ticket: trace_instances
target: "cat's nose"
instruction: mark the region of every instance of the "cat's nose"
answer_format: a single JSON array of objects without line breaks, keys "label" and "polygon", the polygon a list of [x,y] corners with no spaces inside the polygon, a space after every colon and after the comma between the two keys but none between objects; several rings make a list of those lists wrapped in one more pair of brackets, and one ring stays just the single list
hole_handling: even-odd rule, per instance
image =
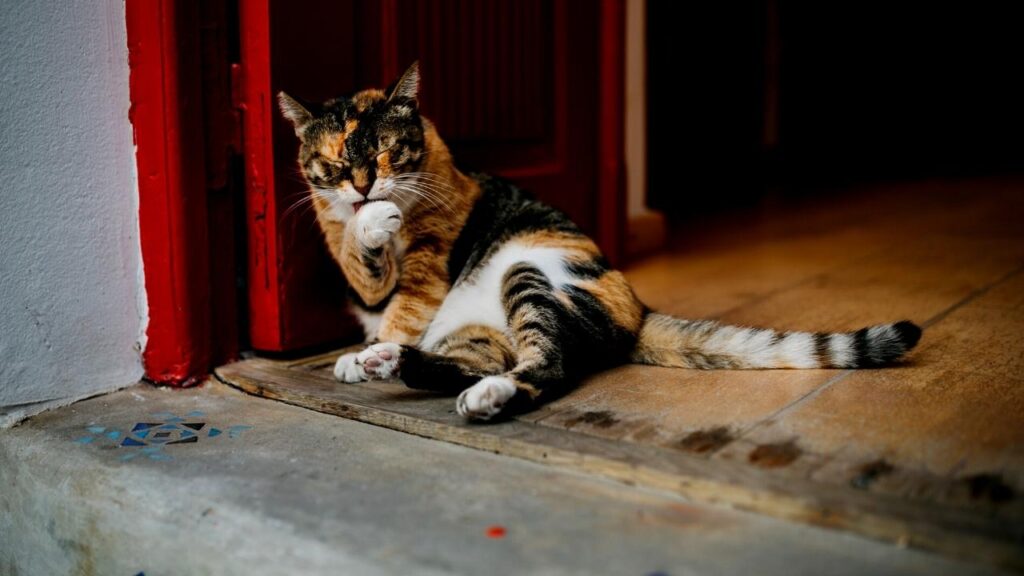
[{"label": "cat's nose", "polygon": [[353,186],[358,193],[366,197],[370,190],[373,184],[367,184],[361,186],[353,184]]}]

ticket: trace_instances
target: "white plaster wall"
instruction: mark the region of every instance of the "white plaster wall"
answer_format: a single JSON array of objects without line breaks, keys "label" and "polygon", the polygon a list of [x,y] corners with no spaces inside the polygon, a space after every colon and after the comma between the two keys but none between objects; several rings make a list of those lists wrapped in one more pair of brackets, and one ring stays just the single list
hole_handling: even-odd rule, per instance
[{"label": "white plaster wall", "polygon": [[142,374],[138,343],[143,332],[145,305],[139,275],[138,200],[129,107],[127,46],[123,0],[1,0],[0,5],[0,307],[0,426],[28,413],[136,382]]}]

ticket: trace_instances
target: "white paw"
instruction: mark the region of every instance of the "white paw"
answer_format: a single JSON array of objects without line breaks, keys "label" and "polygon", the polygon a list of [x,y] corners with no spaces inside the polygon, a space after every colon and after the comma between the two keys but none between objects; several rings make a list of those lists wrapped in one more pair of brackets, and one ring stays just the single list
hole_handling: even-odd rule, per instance
[{"label": "white paw", "polygon": [[356,362],[361,365],[368,379],[378,379],[382,380],[391,378],[397,375],[401,353],[401,346],[393,343],[378,343],[370,346],[356,355]]},{"label": "white paw", "polygon": [[402,226],[402,214],[396,203],[385,201],[375,201],[365,204],[356,215],[356,234],[361,243],[368,248],[374,249],[385,245]]},{"label": "white paw", "polygon": [[498,414],[506,403],[513,397],[516,391],[515,385],[509,378],[502,376],[490,376],[484,378],[460,394],[456,403],[457,413],[470,419],[481,420],[487,420]]},{"label": "white paw", "polygon": [[365,372],[362,365],[357,362],[357,353],[348,353],[339,357],[334,368],[334,375],[337,380],[348,383],[353,383],[368,380],[367,374]]}]

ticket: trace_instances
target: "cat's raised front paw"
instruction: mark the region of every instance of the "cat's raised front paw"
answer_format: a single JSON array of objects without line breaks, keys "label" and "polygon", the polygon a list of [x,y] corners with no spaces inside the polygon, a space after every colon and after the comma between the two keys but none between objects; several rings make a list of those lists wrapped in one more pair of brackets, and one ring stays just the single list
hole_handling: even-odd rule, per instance
[{"label": "cat's raised front paw", "polygon": [[367,375],[363,367],[357,360],[358,353],[348,353],[339,357],[334,368],[334,375],[337,380],[348,383],[353,383],[368,380]]},{"label": "cat's raised front paw", "polygon": [[508,401],[515,395],[516,387],[512,380],[503,376],[490,376],[484,378],[460,394],[456,403],[457,412],[461,415],[473,420],[487,420],[497,415]]},{"label": "cat's raised front paw", "polygon": [[376,201],[368,203],[361,208],[357,214],[355,231],[358,239],[365,247],[373,249],[378,248],[386,244],[401,227],[402,223],[402,212],[395,203],[386,201]]},{"label": "cat's raised front paw", "polygon": [[382,380],[397,377],[401,353],[401,345],[385,342],[372,345],[356,355],[356,360],[362,367],[368,379],[377,379]]}]

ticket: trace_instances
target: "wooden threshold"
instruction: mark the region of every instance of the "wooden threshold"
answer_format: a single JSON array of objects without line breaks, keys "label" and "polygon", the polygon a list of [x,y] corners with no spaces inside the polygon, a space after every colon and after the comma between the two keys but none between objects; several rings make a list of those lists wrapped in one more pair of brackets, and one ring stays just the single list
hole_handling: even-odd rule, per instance
[{"label": "wooden threshold", "polygon": [[626,271],[641,297],[654,308],[686,317],[715,317],[730,322],[794,329],[845,329],[906,317],[927,327],[919,349],[903,365],[883,370],[737,371],[709,372],[626,366],[591,377],[577,390],[535,412],[495,424],[468,424],[454,413],[454,399],[407,389],[396,381],[341,386],[330,375],[337,352],[294,361],[248,360],[217,369],[218,378],[249,393],[405,432],[674,492],[690,498],[829,527],[1024,571],[1024,355],[1024,230],[1018,229],[1024,205],[1021,181],[922,182],[858,191],[842,199],[777,208],[680,239],[672,252],[646,261]]}]

